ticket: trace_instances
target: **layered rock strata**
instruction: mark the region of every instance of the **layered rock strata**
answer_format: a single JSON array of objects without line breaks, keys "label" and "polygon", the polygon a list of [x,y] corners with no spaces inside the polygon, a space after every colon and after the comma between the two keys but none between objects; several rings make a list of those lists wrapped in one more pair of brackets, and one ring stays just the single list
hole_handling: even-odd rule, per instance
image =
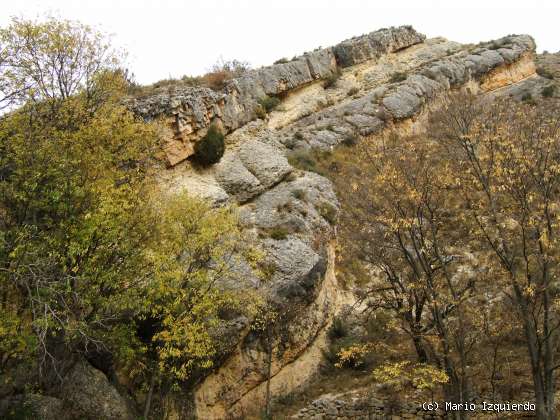
[{"label": "layered rock strata", "polygon": [[[286,157],[293,150],[315,148],[328,149],[348,140],[373,135],[397,122],[413,118],[441,94],[467,85],[480,92],[493,91],[531,77],[534,73],[534,41],[528,36],[511,36],[476,46],[465,46],[442,39],[428,40],[408,26],[381,30],[345,41],[333,47],[308,53],[289,62],[256,70],[230,82],[221,93],[202,88],[187,88],[129,101],[132,110],[145,119],[163,118],[169,125],[167,156],[170,164],[175,165],[192,153],[194,143],[203,136],[210,123],[219,124],[226,133],[226,153],[218,164],[206,169],[196,169],[185,161],[161,175],[169,191],[185,190],[212,200],[216,206],[231,202],[238,205],[241,224],[266,253],[266,261],[273,269],[267,281],[257,278],[243,262],[234,268],[240,276],[226,287],[251,288],[273,303],[286,316],[282,332],[273,337],[270,386],[276,398],[302,387],[322,363],[321,350],[325,343],[325,331],[341,303],[347,299],[336,283],[334,272],[334,246],[339,205],[331,183],[319,174],[295,169]],[[204,380],[195,391],[196,417],[210,419],[251,417],[263,407],[267,377],[267,352],[261,338],[244,324],[238,329],[240,336],[226,361]],[[282,97],[282,104],[264,120],[256,120],[255,106],[265,94]],[[325,88],[320,80],[339,72],[343,71],[333,87]]]},{"label": "layered rock strata", "polygon": [[423,41],[426,37],[408,26],[384,29],[345,41],[333,47],[316,50],[295,58],[290,62],[278,64],[251,71],[241,77],[231,80],[220,93],[204,87],[189,87],[178,89],[171,94],[163,93],[140,99],[132,99],[128,104],[137,114],[148,120],[164,117],[172,128],[168,136],[165,150],[167,159],[170,165],[174,165],[185,159],[194,153],[194,143],[204,135],[209,125],[213,123],[217,124],[226,132],[231,132],[257,117],[255,110],[260,99],[266,96],[277,96],[320,79],[324,79],[337,73],[339,65],[343,67],[373,59],[390,52],[394,52]]}]

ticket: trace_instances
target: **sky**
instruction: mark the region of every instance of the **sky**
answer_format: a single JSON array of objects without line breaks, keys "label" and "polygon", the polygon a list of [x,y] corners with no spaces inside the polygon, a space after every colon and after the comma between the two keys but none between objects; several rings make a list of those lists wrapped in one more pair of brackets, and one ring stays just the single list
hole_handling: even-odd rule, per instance
[{"label": "sky", "polygon": [[441,36],[458,42],[471,43],[493,39],[513,33],[528,33],[536,39],[538,52],[545,50],[552,52],[560,51],[560,2],[556,0],[382,0],[182,0],[3,0],[0,4],[0,26],[6,25],[12,16],[35,18],[48,14],[89,24],[112,35],[113,44],[128,51],[128,65],[139,83],[146,84],[166,78],[205,73],[219,58],[247,61],[254,67],[270,64],[280,58],[293,56],[318,47],[333,45],[347,38],[390,26],[411,25],[429,37]]}]

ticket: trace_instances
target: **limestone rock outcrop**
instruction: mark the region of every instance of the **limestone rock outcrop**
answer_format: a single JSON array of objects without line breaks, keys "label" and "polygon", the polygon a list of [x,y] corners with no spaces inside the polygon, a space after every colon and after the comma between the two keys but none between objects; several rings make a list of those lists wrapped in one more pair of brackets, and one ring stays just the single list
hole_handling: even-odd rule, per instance
[{"label": "limestone rock outcrop", "polygon": [[408,26],[380,30],[367,35],[345,41],[334,47],[313,51],[300,56],[289,62],[277,64],[252,71],[229,82],[222,92],[218,92],[202,87],[188,87],[175,90],[171,93],[158,94],[144,98],[132,99],[127,103],[135,113],[148,121],[163,116],[169,123],[172,128],[167,140],[166,155],[170,165],[174,165],[185,159],[194,153],[193,143],[202,137],[211,123],[218,123],[227,134],[256,118],[255,110],[259,100],[265,96],[276,96],[318,80],[331,76],[337,72],[337,56],[341,61],[341,65],[345,66],[372,59],[388,52],[392,52],[423,41],[425,37]]},{"label": "limestone rock outcrop", "polygon": [[68,418],[65,413],[62,399],[53,397],[31,393],[24,395],[19,395],[0,400],[0,418],[10,419],[23,418],[34,418],[42,420],[59,420]]},{"label": "limestone rock outcrop", "polygon": [[364,35],[343,41],[332,48],[337,61],[342,67],[346,67],[358,64],[368,60],[375,59],[385,54],[396,52],[402,49],[424,41],[426,37],[416,31],[410,26],[403,26],[396,29],[394,28],[383,29]]},{"label": "limestone rock outcrop", "polygon": [[[334,105],[300,120],[286,130],[293,135],[284,138],[291,143],[290,147],[318,147],[327,148],[342,142],[350,135],[357,134],[364,136],[378,133],[393,122],[412,117],[420,113],[425,105],[443,93],[466,84],[471,81],[478,82],[481,90],[486,91],[509,85],[532,75],[536,69],[532,58],[535,48],[534,40],[527,35],[504,37],[487,46],[482,45],[469,51],[461,50],[448,56],[421,65],[402,76],[405,80],[380,85],[360,97]],[[296,131],[301,139],[294,141],[293,136]]]},{"label": "limestone rock outcrop", "polygon": [[91,419],[91,420],[104,419],[127,420],[135,418],[129,410],[126,401],[109,382],[102,372],[94,368],[88,363],[84,361],[76,362],[74,367],[65,378],[62,390],[65,405],[74,418]]},{"label": "limestone rock outcrop", "polygon": [[[534,41],[527,35],[511,36],[476,46],[466,46],[440,38],[428,40],[409,26],[381,30],[344,41],[333,47],[317,50],[286,62],[252,71],[229,82],[220,93],[204,88],[183,88],[129,101],[130,108],[144,119],[162,118],[168,126],[167,158],[171,167],[168,183],[170,191],[185,190],[213,201],[214,205],[232,203],[238,206],[240,223],[252,239],[264,250],[266,262],[272,269],[266,282],[252,276],[249,267],[241,261],[235,268],[244,280],[228,282],[224,287],[251,288],[276,305],[285,316],[283,333],[272,338],[271,387],[277,397],[292,392],[305,383],[319,367],[326,328],[337,311],[344,292],[338,287],[334,273],[334,252],[339,204],[330,181],[319,174],[295,168],[288,157],[292,153],[312,148],[328,150],[342,143],[350,145],[402,121],[415,118],[447,91],[467,86],[478,92],[493,92],[534,76]],[[267,379],[266,354],[261,338],[248,329],[246,320],[235,331],[239,336],[223,362],[199,384],[194,393],[197,417],[205,419],[248,418],[262,408]],[[226,152],[219,163],[209,168],[197,169],[184,161],[192,152],[194,143],[203,136],[211,123],[219,125],[226,134]],[[280,97],[283,103],[264,119],[256,119],[255,106],[264,95]],[[337,74],[338,79],[327,87],[322,80]]]}]

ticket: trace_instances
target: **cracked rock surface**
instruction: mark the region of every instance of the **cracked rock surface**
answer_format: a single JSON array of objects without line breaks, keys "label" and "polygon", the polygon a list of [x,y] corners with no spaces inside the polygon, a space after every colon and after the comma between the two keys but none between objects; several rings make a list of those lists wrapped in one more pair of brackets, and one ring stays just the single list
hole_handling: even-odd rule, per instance
[{"label": "cracked rock surface", "polygon": [[[287,310],[298,308],[283,337],[275,337],[272,366],[279,379],[272,384],[286,394],[292,391],[296,381],[287,380],[300,359],[308,365],[297,367],[310,376],[321,358],[301,356],[307,352],[313,355],[316,339],[332,319],[335,309],[336,279],[328,279],[329,268],[334,265],[333,242],[336,237],[336,223],[340,206],[330,181],[321,175],[292,167],[288,158],[291,153],[312,148],[328,150],[348,140],[357,141],[366,136],[373,136],[400,121],[417,117],[426,106],[451,89],[473,87],[480,92],[497,92],[534,79],[534,41],[527,35],[510,36],[475,46],[466,46],[440,38],[428,40],[409,26],[380,30],[344,41],[335,46],[307,53],[291,61],[255,70],[229,82],[223,91],[215,92],[205,88],[186,88],[129,101],[130,108],[144,119],[164,118],[172,134],[168,141],[177,158],[165,181],[170,192],[184,190],[213,201],[214,205],[236,204],[239,208],[240,223],[265,252],[267,263],[273,268],[267,282],[254,277],[247,262],[238,261],[233,269],[243,280],[226,280],[224,287],[253,289]],[[198,387],[196,393],[197,411],[201,418],[223,418],[237,415],[260,401],[265,375],[263,368],[264,355],[258,341],[244,329],[249,321],[245,320],[232,330],[241,336],[228,359]],[[219,123],[226,134],[226,152],[219,163],[210,168],[196,169],[183,160],[211,123]],[[263,120],[257,120],[253,109],[264,95],[281,97],[281,104]],[[339,72],[339,78],[327,88],[322,81]]]}]

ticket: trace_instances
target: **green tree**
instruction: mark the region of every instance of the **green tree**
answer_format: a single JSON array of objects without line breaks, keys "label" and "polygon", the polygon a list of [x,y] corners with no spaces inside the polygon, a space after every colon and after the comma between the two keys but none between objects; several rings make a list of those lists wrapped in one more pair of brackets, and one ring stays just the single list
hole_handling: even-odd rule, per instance
[{"label": "green tree", "polygon": [[142,256],[140,246],[150,231],[136,220],[146,215],[142,208],[147,186],[145,182],[145,169],[156,137],[154,128],[137,121],[122,107],[109,103],[104,105],[90,118],[80,97],[72,97],[60,103],[56,115],[43,111],[48,105],[43,103],[25,107],[0,120],[0,168],[0,203],[2,287],[5,296],[4,305],[18,307],[18,317],[29,320],[40,351],[41,366],[58,358],[54,353],[55,342],[63,342],[72,349],[83,349],[90,345],[99,345],[115,314],[111,307],[112,303],[123,291],[118,282],[137,271]]},{"label": "green tree", "polygon": [[106,72],[118,71],[121,61],[121,54],[111,48],[108,38],[104,34],[78,22],[57,19],[51,17],[40,21],[13,18],[9,26],[0,30],[0,105],[5,106],[22,104],[30,100],[36,102],[55,98],[66,99],[79,92],[85,93],[88,99],[97,99],[111,89],[99,82],[99,78]]},{"label": "green tree", "polygon": [[208,129],[207,134],[199,141],[195,143],[194,150],[195,154],[194,155],[195,160],[201,164],[206,166],[218,163],[224,153],[225,149],[224,135],[213,123]]},{"label": "green tree", "polygon": [[[138,120],[120,103],[126,83],[122,73],[100,64],[87,63],[94,55],[105,57],[104,45],[85,43],[92,53],[74,56],[76,60],[62,60],[61,75],[83,67],[83,78],[72,77],[60,85],[44,84],[25,72],[20,79],[4,72],[0,77],[8,86],[29,80],[38,84],[17,98],[25,104],[0,118],[0,349],[2,373],[25,361],[37,369],[38,376],[47,387],[63,373],[61,367],[79,357],[100,353],[112,355],[113,368],[125,369],[142,383],[150,379],[152,389],[158,384],[179,384],[210,367],[223,348],[221,329],[223,318],[241,312],[237,297],[220,286],[222,280],[236,275],[230,268],[244,251],[234,209],[213,209],[201,201],[182,194],[174,196],[160,190],[150,175],[158,145],[159,126]],[[21,29],[30,32],[27,48],[33,47],[34,57],[45,61],[32,69],[44,69],[52,58],[51,47],[62,42],[79,45],[85,39],[99,40],[102,36],[78,25],[49,20],[44,24],[14,22],[2,35],[14,45],[19,45]],[[146,410],[149,414],[151,398],[147,398]]]}]

